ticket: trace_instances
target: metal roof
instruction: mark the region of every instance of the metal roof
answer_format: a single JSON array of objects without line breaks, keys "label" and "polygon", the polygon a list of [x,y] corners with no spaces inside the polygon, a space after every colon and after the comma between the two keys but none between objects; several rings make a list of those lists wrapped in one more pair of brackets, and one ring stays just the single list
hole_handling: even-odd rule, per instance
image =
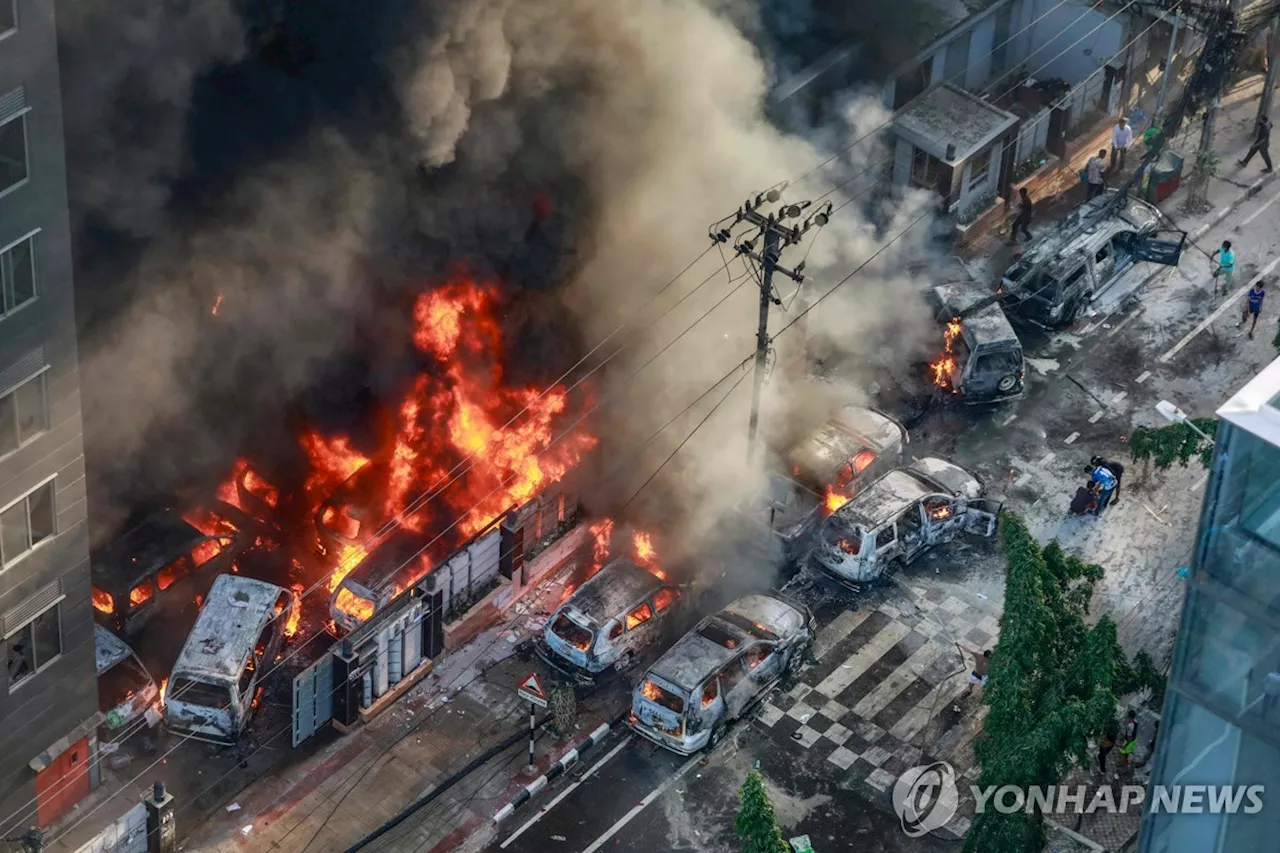
[{"label": "metal roof", "polygon": [[1280,358],[1269,364],[1217,410],[1217,414],[1220,418],[1270,444],[1280,448]]},{"label": "metal roof", "polygon": [[223,574],[217,577],[172,671],[178,674],[229,679],[233,681],[238,678],[263,628],[274,615],[275,601],[285,590],[272,584],[240,576]]},{"label": "metal roof", "polygon": [[94,625],[96,673],[101,675],[123,660],[131,656],[132,652],[129,646],[112,632],[100,625]]},{"label": "metal roof", "polygon": [[203,533],[170,510],[148,518],[91,558],[91,573],[93,584],[113,594],[126,593],[140,581],[154,572],[205,537]]},{"label": "metal roof", "polygon": [[[947,164],[954,165],[963,162],[1000,137],[1004,132],[1019,123],[1016,116],[949,82],[942,82],[931,87],[908,103],[894,115],[891,126],[898,135]],[[953,156],[947,157],[947,146],[954,144]]]}]

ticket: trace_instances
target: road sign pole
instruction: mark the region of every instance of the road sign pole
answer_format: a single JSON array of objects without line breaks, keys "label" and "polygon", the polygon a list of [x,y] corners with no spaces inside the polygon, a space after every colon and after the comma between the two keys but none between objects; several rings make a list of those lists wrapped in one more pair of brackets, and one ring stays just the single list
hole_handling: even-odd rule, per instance
[{"label": "road sign pole", "polygon": [[529,705],[530,710],[529,715],[529,771],[532,772],[536,769],[535,760],[535,741],[536,719],[536,705],[531,701]]}]

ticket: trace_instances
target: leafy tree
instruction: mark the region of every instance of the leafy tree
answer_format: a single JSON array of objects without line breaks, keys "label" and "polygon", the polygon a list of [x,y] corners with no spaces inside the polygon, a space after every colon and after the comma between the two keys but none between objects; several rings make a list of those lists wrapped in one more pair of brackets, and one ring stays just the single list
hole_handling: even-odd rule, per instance
[{"label": "leafy tree", "polygon": [[[981,786],[1043,786],[1057,784],[1076,760],[1088,763],[1088,743],[1114,717],[1118,695],[1138,679],[1139,666],[1129,666],[1118,644],[1115,623],[1105,616],[1091,627],[1085,621],[1095,585],[1102,578],[1102,568],[1065,553],[1056,541],[1041,548],[1020,518],[1007,512],[1001,516],[1000,543],[1007,561],[1006,591],[999,640],[993,652],[984,698],[989,708],[983,732],[975,741],[975,754],[982,769],[977,783]],[[1044,844],[1043,815],[1023,811],[1008,815],[989,810],[977,815],[966,837],[965,853],[1040,853]]]},{"label": "leafy tree", "polygon": [[763,778],[759,771],[751,770],[739,792],[740,808],[734,822],[736,832],[743,841],[743,853],[790,853],[777,822],[775,812],[764,787]]},{"label": "leafy tree", "polygon": [[[1130,437],[1129,444],[1132,457],[1137,461],[1150,460],[1157,470],[1167,470],[1175,461],[1185,467],[1191,458],[1197,457],[1206,468],[1211,464],[1213,445],[1185,424],[1177,423],[1158,428],[1137,427]],[[1216,418],[1190,418],[1190,423],[1211,438],[1215,435],[1218,422]]]}]

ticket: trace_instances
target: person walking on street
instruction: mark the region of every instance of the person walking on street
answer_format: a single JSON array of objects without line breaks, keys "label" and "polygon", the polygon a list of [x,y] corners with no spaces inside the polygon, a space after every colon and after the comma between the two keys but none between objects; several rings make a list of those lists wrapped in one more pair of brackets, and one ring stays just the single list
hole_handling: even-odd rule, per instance
[{"label": "person walking on street", "polygon": [[1235,255],[1230,240],[1224,240],[1220,248],[1214,252],[1210,259],[1217,258],[1218,266],[1213,270],[1214,290],[1214,295],[1217,296],[1220,279],[1224,294],[1230,292],[1235,266]]},{"label": "person walking on street", "polygon": [[1110,165],[1111,171],[1121,170],[1125,169],[1125,157],[1127,149],[1133,144],[1134,134],[1125,117],[1121,117],[1113,129],[1112,140],[1113,144],[1111,154]]},{"label": "person walking on street", "polygon": [[1089,160],[1086,165],[1087,193],[1086,201],[1091,200],[1102,194],[1105,190],[1106,158],[1107,150],[1101,149],[1097,155]]},{"label": "person walking on street", "polygon": [[1265,295],[1265,283],[1264,279],[1259,279],[1248,292],[1248,297],[1241,321],[1237,324],[1237,328],[1241,327],[1252,318],[1248,334],[1249,340],[1253,338]]},{"label": "person walking on street", "polygon": [[[1121,739],[1120,753],[1122,757],[1122,772],[1128,773],[1132,767],[1132,755],[1138,738],[1138,724],[1136,711],[1130,709],[1127,714]],[[1116,774],[1113,778],[1118,779],[1120,774]]]},{"label": "person walking on street", "polygon": [[1255,131],[1255,138],[1246,156],[1238,162],[1240,166],[1247,166],[1255,153],[1260,154],[1265,166],[1263,173],[1272,173],[1272,162],[1269,155],[1269,142],[1271,127],[1271,122],[1267,117],[1263,116],[1258,119]]},{"label": "person walking on street", "polygon": [[[961,698],[968,697],[976,686],[985,688],[988,676],[987,674],[991,656],[991,650],[986,650],[980,653],[976,650],[956,644],[964,652],[968,652],[974,655],[974,667],[968,678],[968,686]],[[960,713],[961,707],[957,704],[952,707],[955,712]]]},{"label": "person walking on street", "polygon": [[1016,244],[1019,230],[1024,234],[1029,242],[1033,239],[1028,227],[1033,213],[1033,202],[1026,187],[1021,187],[1019,191],[1018,211],[1012,225],[1009,243]]},{"label": "person walking on street", "polygon": [[1107,772],[1107,759],[1114,746],[1114,738],[1117,733],[1114,717],[1110,717],[1098,742],[1097,753],[1097,759],[1100,771],[1104,778]]}]

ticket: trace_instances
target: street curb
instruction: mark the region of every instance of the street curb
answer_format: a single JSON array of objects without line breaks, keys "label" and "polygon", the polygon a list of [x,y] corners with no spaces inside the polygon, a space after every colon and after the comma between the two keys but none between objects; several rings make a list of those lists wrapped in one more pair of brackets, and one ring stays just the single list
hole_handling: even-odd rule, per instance
[{"label": "street curb", "polygon": [[1210,230],[1218,225],[1242,204],[1249,199],[1260,193],[1263,188],[1275,177],[1275,172],[1263,176],[1254,181],[1247,189],[1226,206],[1214,214],[1210,220],[1199,227],[1196,231],[1189,235],[1189,239],[1194,243],[1202,237]]},{"label": "street curb", "polygon": [[583,741],[571,749],[543,774],[526,785],[511,802],[505,805],[494,815],[493,822],[496,824],[511,816],[516,809],[531,799],[533,795],[546,788],[551,781],[576,764],[583,754],[600,743],[611,730],[610,723],[603,723]]}]

